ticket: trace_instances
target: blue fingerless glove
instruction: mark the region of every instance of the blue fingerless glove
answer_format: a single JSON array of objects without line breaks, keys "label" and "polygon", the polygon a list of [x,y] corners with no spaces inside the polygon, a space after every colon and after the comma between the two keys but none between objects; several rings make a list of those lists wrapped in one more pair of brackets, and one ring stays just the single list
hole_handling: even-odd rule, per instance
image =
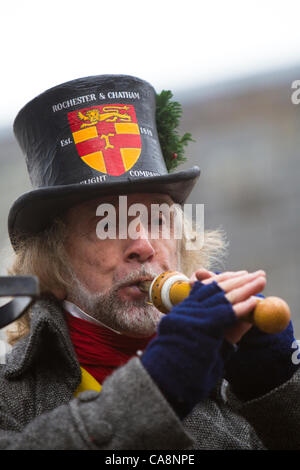
[{"label": "blue fingerless glove", "polygon": [[300,365],[292,363],[292,355],[294,351],[292,345],[295,340],[291,321],[288,326],[283,332],[276,334],[267,334],[260,331],[254,326],[245,334],[238,344],[238,348],[236,353],[232,355],[226,363],[225,372],[225,377],[229,382],[233,391],[238,398],[245,401],[253,399],[263,395],[290,379]]},{"label": "blue fingerless glove", "polygon": [[189,296],[182,302],[173,308],[171,312],[163,317],[159,324],[157,337],[150,342],[141,358],[142,363],[167,399],[181,418],[188,414],[197,403],[207,397],[223,375],[224,365],[224,359],[223,355],[224,347],[223,339],[225,329],[233,325],[237,320],[231,304],[225,297],[225,293],[215,282],[205,285],[197,281],[194,285]]}]

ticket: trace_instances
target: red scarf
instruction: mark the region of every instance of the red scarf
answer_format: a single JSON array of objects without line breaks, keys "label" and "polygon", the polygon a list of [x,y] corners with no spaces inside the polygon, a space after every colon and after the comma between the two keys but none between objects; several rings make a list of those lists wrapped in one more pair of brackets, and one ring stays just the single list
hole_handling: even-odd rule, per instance
[{"label": "red scarf", "polygon": [[138,350],[144,350],[149,342],[155,335],[149,338],[134,338],[119,334],[105,327],[102,327],[88,321],[75,317],[67,312],[65,312],[65,316],[72,342],[80,365],[86,370],[101,384],[107,376],[111,374],[116,368],[124,364],[135,355]]}]

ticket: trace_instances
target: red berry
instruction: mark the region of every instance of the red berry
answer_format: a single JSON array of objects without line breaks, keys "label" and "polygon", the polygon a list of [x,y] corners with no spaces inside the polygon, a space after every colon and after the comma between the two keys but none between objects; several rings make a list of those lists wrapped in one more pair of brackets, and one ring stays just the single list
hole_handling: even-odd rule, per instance
[{"label": "red berry", "polygon": [[177,153],[173,153],[172,159],[177,159],[178,156]]}]

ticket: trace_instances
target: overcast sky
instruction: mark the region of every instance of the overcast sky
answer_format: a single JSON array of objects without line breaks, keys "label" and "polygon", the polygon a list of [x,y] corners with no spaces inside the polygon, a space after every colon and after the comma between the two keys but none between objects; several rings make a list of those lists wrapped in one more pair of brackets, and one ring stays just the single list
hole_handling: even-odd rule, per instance
[{"label": "overcast sky", "polygon": [[74,78],[105,73],[124,73],[138,76],[151,82],[158,91],[163,88],[181,91],[193,87],[281,67],[300,64],[300,0],[226,0],[186,1],[168,0],[113,0],[53,0],[49,1],[33,0],[11,0],[1,4],[1,89],[0,128],[10,126],[18,110],[33,97],[50,87]]}]

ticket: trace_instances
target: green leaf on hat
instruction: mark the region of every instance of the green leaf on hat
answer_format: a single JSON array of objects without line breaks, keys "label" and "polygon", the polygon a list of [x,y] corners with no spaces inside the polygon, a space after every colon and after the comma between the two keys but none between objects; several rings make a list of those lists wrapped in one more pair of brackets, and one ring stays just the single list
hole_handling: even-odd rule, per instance
[{"label": "green leaf on hat", "polygon": [[180,103],[175,101],[171,101],[173,95],[170,90],[163,90],[161,93],[156,95],[156,120],[158,135],[162,151],[168,172],[171,172],[180,164],[188,159],[184,156],[184,147],[188,145],[189,142],[193,141],[191,134],[187,133],[180,137],[177,131],[182,113],[182,107]]}]

